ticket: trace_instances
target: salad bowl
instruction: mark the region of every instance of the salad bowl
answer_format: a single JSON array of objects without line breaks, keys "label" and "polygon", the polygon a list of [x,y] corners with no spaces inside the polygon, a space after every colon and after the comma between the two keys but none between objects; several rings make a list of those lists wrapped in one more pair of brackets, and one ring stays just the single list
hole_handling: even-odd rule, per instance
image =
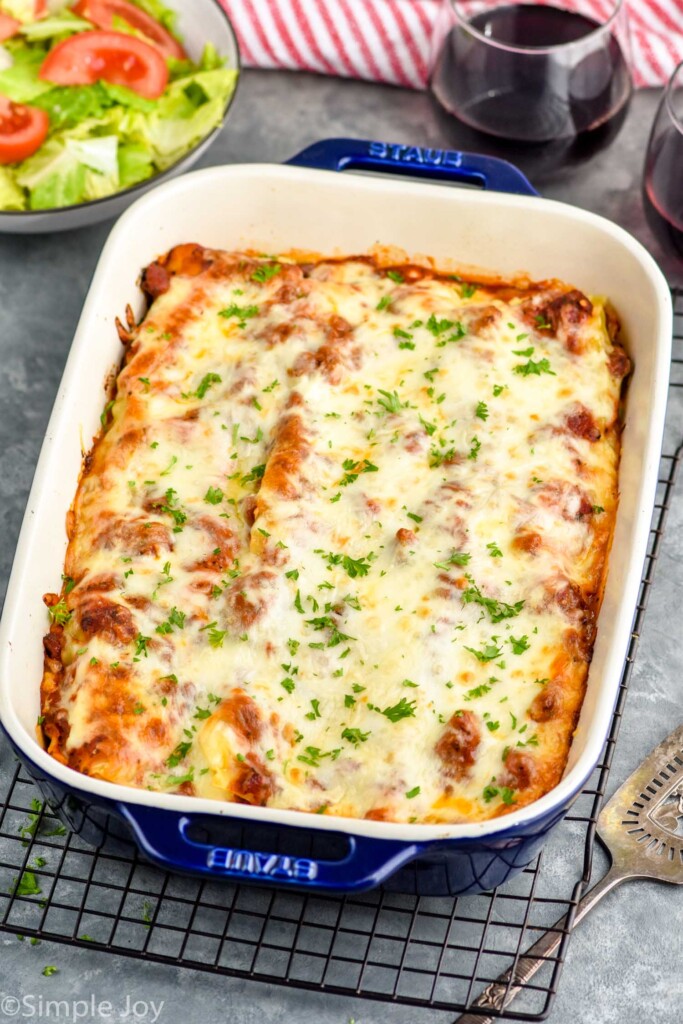
[{"label": "salad bowl", "polygon": [[[226,100],[218,123],[206,124],[207,132],[160,172],[103,197],[59,205],[30,210],[2,209],[0,189],[0,233],[13,234],[30,234],[62,231],[80,228],[117,217],[134,201],[150,189],[181,174],[191,168],[214,142],[223,127],[236,91],[233,87]],[[235,33],[227,14],[216,0],[163,0],[159,7],[175,14],[174,32],[182,42],[188,56],[202,68],[202,53],[209,42],[225,67],[238,77],[240,64],[239,51]],[[0,94],[2,90],[3,63],[0,62]],[[84,147],[92,140],[86,139],[80,144]]]}]

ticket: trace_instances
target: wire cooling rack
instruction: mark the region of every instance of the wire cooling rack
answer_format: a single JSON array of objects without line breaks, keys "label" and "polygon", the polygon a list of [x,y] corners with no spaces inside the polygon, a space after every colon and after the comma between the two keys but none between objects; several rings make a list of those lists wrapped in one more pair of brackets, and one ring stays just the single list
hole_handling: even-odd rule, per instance
[{"label": "wire cooling rack", "polygon": [[[303,895],[173,876],[146,865],[132,845],[111,838],[97,851],[64,830],[20,765],[14,765],[6,747],[0,748],[0,929],[13,933],[216,974],[452,1012],[465,1012],[482,989],[508,967],[553,923],[567,914],[559,950],[524,988],[506,1019],[541,1021],[547,1017],[556,991],[576,906],[590,875],[596,821],[603,799],[643,619],[681,454],[681,449],[663,456],[646,561],[628,654],[624,666],[617,705],[602,760],[560,830],[560,842],[552,842],[534,864],[499,890],[475,897],[415,897],[382,890],[346,898]],[[679,433],[683,410],[683,291],[674,293],[676,315],[668,433]]]}]

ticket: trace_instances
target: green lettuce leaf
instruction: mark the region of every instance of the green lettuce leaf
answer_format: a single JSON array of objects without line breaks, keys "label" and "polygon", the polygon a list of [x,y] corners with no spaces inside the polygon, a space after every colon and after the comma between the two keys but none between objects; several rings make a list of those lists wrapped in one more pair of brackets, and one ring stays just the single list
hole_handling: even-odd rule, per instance
[{"label": "green lettuce leaf", "polygon": [[17,184],[15,180],[14,172],[6,167],[0,166],[0,210],[24,210],[26,207],[26,201],[24,192]]},{"label": "green lettuce leaf", "polygon": [[21,34],[29,41],[36,41],[50,39],[59,36],[68,36],[80,32],[91,30],[94,26],[90,22],[79,17],[68,10],[64,10],[61,14],[45,18],[22,25]]},{"label": "green lettuce leaf", "polygon": [[36,154],[26,160],[16,172],[16,181],[29,191],[29,208],[35,210],[74,205],[84,200],[86,168],[64,144],[63,140],[55,138],[46,142]]},{"label": "green lettuce leaf", "polygon": [[74,126],[89,118],[98,118],[113,101],[101,82],[93,85],[79,86],[51,87],[45,92],[34,98],[33,105],[47,111],[52,128],[58,129],[69,126]]},{"label": "green lettuce leaf", "polygon": [[148,99],[140,95],[132,90],[120,85],[105,82],[101,82],[100,85],[108,97],[112,104],[117,103],[145,113],[150,113],[157,109],[157,101]]},{"label": "green lettuce leaf", "polygon": [[120,146],[118,151],[119,181],[120,188],[125,189],[149,178],[155,173],[155,168],[152,162],[152,155],[148,145],[136,143],[128,143]]},{"label": "green lettuce leaf", "polygon": [[225,60],[218,53],[215,47],[211,43],[207,43],[204,48],[201,59],[198,64],[188,60],[178,60],[174,58],[168,58],[167,62],[169,69],[171,82],[183,77],[191,76],[197,73],[197,71],[210,71],[225,67]]},{"label": "green lettuce leaf", "polygon": [[149,126],[149,136],[151,145],[155,155],[157,165],[163,170],[177,160],[195,144],[208,135],[221,121],[223,115],[224,103],[219,97],[200,106],[191,117],[172,118],[154,117]]},{"label": "green lettuce leaf", "polygon": [[0,73],[0,93],[15,102],[22,103],[30,103],[42,94],[52,89],[50,84],[39,79],[38,74],[46,53],[42,48],[29,48],[23,42],[20,46],[7,44],[6,48],[10,52],[14,62],[12,66]]}]

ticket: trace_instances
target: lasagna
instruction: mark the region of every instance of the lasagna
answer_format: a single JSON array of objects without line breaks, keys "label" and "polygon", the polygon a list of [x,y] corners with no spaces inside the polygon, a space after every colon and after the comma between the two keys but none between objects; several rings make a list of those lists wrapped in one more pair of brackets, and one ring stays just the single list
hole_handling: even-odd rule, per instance
[{"label": "lasagna", "polygon": [[630,363],[617,339],[618,323],[606,304],[556,280],[482,283],[411,262],[391,265],[377,255],[330,259],[215,251],[189,244],[179,246],[144,270],[148,313],[118,326],[125,354],[67,519],[68,544],[61,592],[44,596],[49,612],[40,727],[47,750],[60,762],[90,776],[131,787],[322,814],[410,823],[473,822],[505,814],[542,796],[562,777],[584,693],[617,505],[621,391]]}]

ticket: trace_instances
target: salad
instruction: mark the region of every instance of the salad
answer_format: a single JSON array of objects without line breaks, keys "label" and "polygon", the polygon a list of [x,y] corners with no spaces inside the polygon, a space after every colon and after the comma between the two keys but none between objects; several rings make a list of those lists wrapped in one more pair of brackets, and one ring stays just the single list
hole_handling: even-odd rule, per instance
[{"label": "salad", "polygon": [[159,0],[0,0],[0,211],[39,210],[69,206],[109,196],[156,175],[173,164],[222,123],[227,101],[235,88],[237,71],[229,69],[210,43],[197,63],[189,58],[175,30],[175,14]]}]

